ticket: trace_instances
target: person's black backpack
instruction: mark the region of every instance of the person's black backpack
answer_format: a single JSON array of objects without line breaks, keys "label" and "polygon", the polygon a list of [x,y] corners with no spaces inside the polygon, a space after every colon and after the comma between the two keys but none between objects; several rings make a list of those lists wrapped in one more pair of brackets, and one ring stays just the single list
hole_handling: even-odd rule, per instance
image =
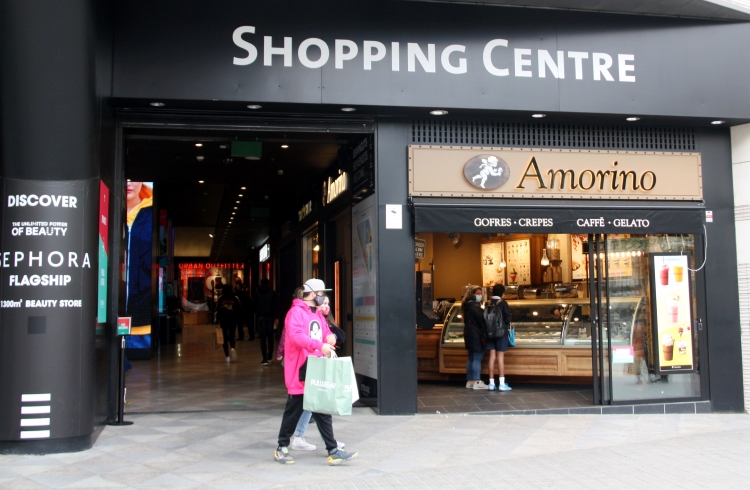
[{"label": "person's black backpack", "polygon": [[485,306],[483,314],[485,322],[485,331],[487,338],[492,339],[501,338],[506,335],[507,330],[505,324],[502,312],[498,304],[489,303]]}]

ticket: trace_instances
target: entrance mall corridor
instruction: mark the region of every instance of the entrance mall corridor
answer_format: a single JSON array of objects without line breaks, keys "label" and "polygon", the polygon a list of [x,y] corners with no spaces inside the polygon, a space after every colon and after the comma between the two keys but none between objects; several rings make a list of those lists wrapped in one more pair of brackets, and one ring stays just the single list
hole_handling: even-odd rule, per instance
[{"label": "entrance mall corridor", "polygon": [[283,366],[274,359],[269,366],[262,366],[259,341],[236,340],[237,361],[227,364],[221,346],[215,346],[213,325],[192,325],[184,327],[183,332],[177,336],[178,343],[162,346],[160,354],[150,360],[132,361],[132,369],[126,373],[127,396],[126,413],[150,413],[273,409],[282,412],[286,402],[287,393],[283,377]]}]

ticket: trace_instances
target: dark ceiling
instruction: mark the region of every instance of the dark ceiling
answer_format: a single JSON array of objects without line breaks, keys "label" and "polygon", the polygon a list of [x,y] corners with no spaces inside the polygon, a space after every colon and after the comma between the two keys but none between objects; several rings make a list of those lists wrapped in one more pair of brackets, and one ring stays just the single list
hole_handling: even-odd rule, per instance
[{"label": "dark ceiling", "polygon": [[[340,146],[348,142],[345,134],[193,130],[129,129],[125,136],[126,178],[136,181],[155,182],[157,207],[167,210],[174,227],[215,227],[216,231],[211,254],[213,260],[244,260],[251,248],[261,246],[273,229],[277,229],[285,222],[296,218],[297,212],[304,204],[319,195],[321,184],[336,163]],[[262,156],[259,161],[231,156],[231,140],[262,142]]]}]

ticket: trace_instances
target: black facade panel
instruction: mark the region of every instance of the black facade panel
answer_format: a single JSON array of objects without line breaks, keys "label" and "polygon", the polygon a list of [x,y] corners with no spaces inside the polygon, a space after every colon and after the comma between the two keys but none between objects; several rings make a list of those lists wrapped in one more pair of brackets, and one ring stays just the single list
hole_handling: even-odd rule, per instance
[{"label": "black facade panel", "polygon": [[734,213],[733,185],[729,129],[719,130],[697,130],[698,151],[702,153],[704,172],[703,186],[706,209],[713,211],[715,221],[706,224],[708,245],[705,272],[706,283],[707,341],[709,369],[710,397],[713,411],[743,411],[743,393],[742,361],[737,270],[736,239]]},{"label": "black facade panel", "polygon": [[[24,251],[66,252],[78,249],[80,262],[83,249],[89,254],[92,268],[80,268],[74,277],[76,291],[57,300],[79,299],[89,306],[66,308],[44,306],[33,312],[24,305],[21,315],[46,316],[46,333],[42,333],[37,322],[29,335],[27,322],[16,323],[16,329],[4,328],[11,325],[4,310],[3,374],[5,382],[0,393],[0,412],[4,413],[0,452],[56,452],[85,449],[93,443],[96,423],[101,426],[106,418],[106,398],[101,396],[97,406],[97,392],[107,392],[108,376],[100,377],[97,385],[97,366],[105,367],[106,361],[97,364],[96,357],[106,358],[106,340],[98,355],[95,350],[97,226],[99,180],[97,130],[100,125],[97,109],[96,9],[92,0],[39,1],[8,0],[0,3],[0,172],[7,192],[30,193],[43,191],[60,195],[70,186],[72,192],[80,192],[78,214],[60,217],[61,221],[68,222],[70,236],[33,236],[40,241]],[[22,439],[20,423],[22,395],[48,395],[50,408],[49,438]],[[44,296],[52,287],[9,288],[6,280],[2,294],[15,294],[27,289],[24,299],[56,299]],[[26,207],[30,221],[52,221],[54,205],[45,207]],[[4,201],[4,236],[10,232],[12,213]],[[12,251],[14,240],[5,236],[3,245],[5,252]],[[110,83],[105,75],[99,86],[103,98]],[[35,352],[31,361],[28,352]]]},{"label": "black facade panel", "polygon": [[22,0],[4,0],[0,5],[0,74],[0,96],[2,141],[0,163],[0,174],[6,178],[60,180],[77,180],[98,176],[94,158],[96,118],[94,70],[94,23],[92,2],[88,0],[75,0],[67,2],[48,0],[33,2]]},{"label": "black facade panel", "polygon": [[[252,2],[185,0],[118,0],[115,58],[114,96],[123,98],[206,100],[433,108],[737,118],[750,118],[750,60],[743,47],[750,45],[750,24],[626,15],[381,0],[342,1],[258,0]],[[288,57],[273,54],[270,67],[265,65],[264,37],[271,36],[273,48],[283,47],[286,37],[292,42]],[[353,42],[357,52],[350,59],[336,59],[336,40]],[[316,65],[321,56],[321,42],[329,57]],[[353,53],[348,46],[339,48],[344,58]],[[233,40],[236,28],[246,28]],[[594,69],[594,62],[607,70]],[[313,47],[301,46],[306,39]]]},{"label": "black facade panel", "polygon": [[[386,415],[413,414],[417,412],[417,369],[414,298],[415,290],[413,230],[412,218],[407,208],[407,149],[409,130],[409,122],[405,120],[379,121],[376,136],[376,187],[378,206],[378,264],[379,282],[378,286],[379,370],[378,388],[379,392],[379,413]],[[401,229],[386,229],[385,204],[402,204],[403,225]]]}]

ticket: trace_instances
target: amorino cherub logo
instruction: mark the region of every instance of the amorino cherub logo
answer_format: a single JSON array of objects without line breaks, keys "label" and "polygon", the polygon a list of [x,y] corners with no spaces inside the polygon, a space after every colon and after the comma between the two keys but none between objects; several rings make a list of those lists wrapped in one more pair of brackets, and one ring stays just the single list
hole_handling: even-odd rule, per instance
[{"label": "amorino cherub logo", "polygon": [[510,170],[508,164],[502,159],[494,155],[485,154],[474,156],[465,163],[463,171],[465,178],[469,184],[479,189],[486,190],[490,190],[495,189],[503,185],[510,178]]}]

